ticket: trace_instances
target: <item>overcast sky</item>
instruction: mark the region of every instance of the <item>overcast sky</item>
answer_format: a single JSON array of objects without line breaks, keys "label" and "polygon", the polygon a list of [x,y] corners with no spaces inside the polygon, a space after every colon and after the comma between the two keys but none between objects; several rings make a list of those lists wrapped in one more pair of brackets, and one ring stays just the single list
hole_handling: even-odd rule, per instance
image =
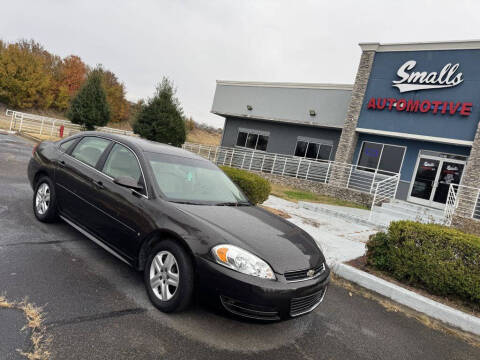
[{"label": "overcast sky", "polygon": [[151,96],[156,85],[165,74],[176,83],[179,98],[187,115],[193,116],[195,120],[219,127],[223,125],[223,119],[210,113],[216,80],[353,83],[360,56],[359,42],[409,42],[476,39],[480,38],[478,19],[480,12],[480,2],[455,0],[416,1],[386,0],[331,1],[283,0],[172,0],[132,1],[74,0],[28,1],[17,0],[3,2],[0,24],[0,36],[6,41],[15,41],[22,38],[33,38],[50,51],[62,56],[77,54],[89,65],[101,64],[113,71],[126,86],[128,99],[133,101]]}]

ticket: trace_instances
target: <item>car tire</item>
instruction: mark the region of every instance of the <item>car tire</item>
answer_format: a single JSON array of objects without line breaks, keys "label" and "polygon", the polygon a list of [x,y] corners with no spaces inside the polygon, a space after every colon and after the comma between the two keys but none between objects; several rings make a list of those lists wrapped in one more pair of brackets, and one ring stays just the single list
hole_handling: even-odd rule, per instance
[{"label": "car tire", "polygon": [[173,312],[179,312],[186,309],[190,304],[193,297],[194,289],[194,274],[192,261],[188,253],[184,250],[182,246],[171,240],[165,240],[156,244],[153,248],[147,260],[144,272],[144,279],[146,290],[151,301],[160,311],[168,313]]},{"label": "car tire", "polygon": [[53,222],[57,220],[57,211],[56,196],[55,192],[54,185],[50,178],[46,176],[42,176],[36,183],[33,198],[33,209],[35,216],[39,221],[44,222]]}]

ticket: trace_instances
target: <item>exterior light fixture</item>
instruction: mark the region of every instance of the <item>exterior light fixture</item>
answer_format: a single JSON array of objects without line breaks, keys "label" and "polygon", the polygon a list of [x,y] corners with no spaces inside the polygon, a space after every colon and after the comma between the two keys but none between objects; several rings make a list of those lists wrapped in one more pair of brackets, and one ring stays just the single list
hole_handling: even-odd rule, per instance
[{"label": "exterior light fixture", "polygon": [[316,114],[315,110],[312,109],[310,110],[309,111],[310,116],[316,116]]},{"label": "exterior light fixture", "polygon": [[250,111],[254,108],[250,105],[245,106],[248,108],[246,109]]}]

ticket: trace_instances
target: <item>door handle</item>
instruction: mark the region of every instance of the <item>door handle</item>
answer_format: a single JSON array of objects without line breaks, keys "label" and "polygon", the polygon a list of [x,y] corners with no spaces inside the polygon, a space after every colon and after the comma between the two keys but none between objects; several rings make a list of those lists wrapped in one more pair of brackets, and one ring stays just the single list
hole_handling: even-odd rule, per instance
[{"label": "door handle", "polygon": [[99,189],[104,189],[104,186],[102,181],[97,181],[93,180],[94,185]]},{"label": "door handle", "polygon": [[66,161],[63,160],[59,161],[59,165],[60,167],[64,167],[66,163],[64,162]]}]

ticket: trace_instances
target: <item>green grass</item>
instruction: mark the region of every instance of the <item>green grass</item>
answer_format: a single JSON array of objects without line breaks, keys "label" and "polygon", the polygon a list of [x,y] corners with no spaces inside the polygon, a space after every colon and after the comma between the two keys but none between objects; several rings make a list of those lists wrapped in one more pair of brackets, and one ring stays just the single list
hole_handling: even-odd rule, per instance
[{"label": "green grass", "polygon": [[341,206],[369,210],[366,206],[362,205],[349,201],[342,200],[330,196],[322,195],[317,194],[309,191],[305,191],[293,188],[284,187],[276,184],[271,184],[272,188],[271,195],[277,196],[286,200],[295,202],[302,201],[306,201],[310,202]]}]

